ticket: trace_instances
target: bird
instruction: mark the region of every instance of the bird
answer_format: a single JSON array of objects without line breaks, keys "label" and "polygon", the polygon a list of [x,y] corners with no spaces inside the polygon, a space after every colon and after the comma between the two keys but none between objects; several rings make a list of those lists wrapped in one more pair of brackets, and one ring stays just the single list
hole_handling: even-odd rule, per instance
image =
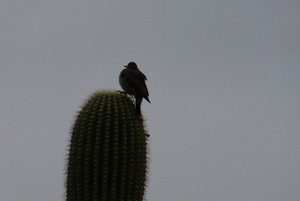
[{"label": "bird", "polygon": [[137,115],[141,116],[141,105],[143,98],[150,103],[151,103],[149,99],[149,93],[145,82],[147,78],[138,68],[137,63],[130,61],[127,66],[123,66],[126,68],[121,71],[121,72],[119,76],[119,83],[124,92],[134,96],[135,100],[135,108]]}]

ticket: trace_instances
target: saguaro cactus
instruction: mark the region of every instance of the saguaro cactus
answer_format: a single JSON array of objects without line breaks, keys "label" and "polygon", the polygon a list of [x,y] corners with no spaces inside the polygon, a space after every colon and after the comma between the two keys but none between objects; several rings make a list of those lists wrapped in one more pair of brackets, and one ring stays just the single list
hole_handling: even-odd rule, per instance
[{"label": "saguaro cactus", "polygon": [[134,106],[130,98],[120,93],[112,91],[97,91],[87,100],[78,114],[73,126],[69,151],[67,168],[66,189],[66,201],[73,201],[142,201],[144,198],[144,194],[146,182],[147,162],[147,134],[143,124],[143,120],[136,114]]}]

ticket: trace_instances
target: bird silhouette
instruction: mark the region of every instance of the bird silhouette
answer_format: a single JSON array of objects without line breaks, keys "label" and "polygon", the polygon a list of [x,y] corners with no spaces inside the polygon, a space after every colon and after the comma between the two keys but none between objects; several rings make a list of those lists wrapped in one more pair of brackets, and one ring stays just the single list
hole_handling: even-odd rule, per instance
[{"label": "bird silhouette", "polygon": [[127,93],[134,96],[135,98],[135,105],[136,113],[141,116],[141,105],[143,98],[147,100],[150,104],[149,95],[149,93],[145,82],[147,78],[138,68],[136,63],[134,62],[129,62],[127,66],[123,66],[126,68],[122,70],[119,76],[119,82],[122,89]]}]

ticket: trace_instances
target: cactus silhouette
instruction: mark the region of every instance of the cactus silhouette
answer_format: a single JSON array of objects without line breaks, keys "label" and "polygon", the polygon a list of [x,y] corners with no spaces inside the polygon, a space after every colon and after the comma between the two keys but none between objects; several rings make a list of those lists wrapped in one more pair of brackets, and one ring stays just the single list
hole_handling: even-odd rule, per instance
[{"label": "cactus silhouette", "polygon": [[140,201],[144,200],[144,193],[147,179],[146,175],[147,171],[147,134],[142,119],[136,114],[134,106],[130,98],[120,93],[112,91],[97,91],[88,98],[78,113],[72,129],[71,140],[69,151],[67,168],[66,189],[66,200],[69,201],[135,201]]}]

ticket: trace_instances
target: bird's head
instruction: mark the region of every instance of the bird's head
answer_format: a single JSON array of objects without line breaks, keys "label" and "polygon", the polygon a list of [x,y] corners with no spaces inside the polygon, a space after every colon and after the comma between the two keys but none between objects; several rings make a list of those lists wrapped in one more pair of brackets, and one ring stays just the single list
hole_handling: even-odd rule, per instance
[{"label": "bird's head", "polygon": [[132,70],[138,70],[137,64],[134,62],[129,62],[127,66],[123,66],[126,68]]}]

